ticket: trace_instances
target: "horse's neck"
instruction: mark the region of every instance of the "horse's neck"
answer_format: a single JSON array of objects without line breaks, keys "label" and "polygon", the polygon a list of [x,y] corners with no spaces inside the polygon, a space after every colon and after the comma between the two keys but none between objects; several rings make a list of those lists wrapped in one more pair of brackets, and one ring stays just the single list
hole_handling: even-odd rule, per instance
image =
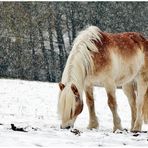
[{"label": "horse's neck", "polygon": [[85,68],[82,60],[80,56],[82,55],[78,54],[74,57],[70,56],[66,64],[63,74],[62,78],[62,82],[65,84],[73,83],[74,84],[79,88],[77,89],[83,90],[84,85],[84,81],[86,76]]}]

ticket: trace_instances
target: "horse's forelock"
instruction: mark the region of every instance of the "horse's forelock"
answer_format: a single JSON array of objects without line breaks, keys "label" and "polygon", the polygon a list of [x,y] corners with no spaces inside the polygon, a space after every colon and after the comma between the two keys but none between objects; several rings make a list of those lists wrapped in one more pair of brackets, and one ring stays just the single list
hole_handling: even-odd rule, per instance
[{"label": "horse's forelock", "polygon": [[66,86],[64,90],[60,92],[59,100],[58,105],[58,112],[61,119],[66,122],[66,121],[70,120],[70,118],[74,115],[75,111],[75,100],[74,96],[75,97],[71,89],[70,85],[69,85],[67,86]]}]

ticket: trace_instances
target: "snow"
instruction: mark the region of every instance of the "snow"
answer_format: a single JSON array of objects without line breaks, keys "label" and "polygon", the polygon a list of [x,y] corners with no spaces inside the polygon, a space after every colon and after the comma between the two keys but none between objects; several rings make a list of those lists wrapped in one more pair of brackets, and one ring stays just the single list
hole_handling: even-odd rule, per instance
[{"label": "snow", "polygon": [[[59,89],[56,83],[39,82],[35,82],[19,80],[0,79],[0,147],[7,146],[11,146],[15,147],[18,146],[49,147],[87,147],[110,146],[148,146],[148,133],[141,133],[137,135],[133,133],[124,131],[122,134],[117,132],[115,133],[112,132],[113,125],[112,120],[112,115],[107,104],[107,97],[104,88],[98,87],[94,87],[94,92],[96,112],[99,119],[99,123],[100,125],[99,129],[89,130],[87,129],[88,121],[88,111],[84,97],[84,107],[83,111],[76,120],[74,128],[80,130],[80,135],[76,135],[68,130],[63,130],[59,128],[60,122],[57,113],[57,105],[58,95]],[[118,111],[122,121],[122,126],[125,128],[130,129],[130,110],[127,99],[121,89],[116,90],[118,106]],[[15,131],[11,130],[10,124],[13,124],[17,127],[22,127],[29,132],[23,132]],[[143,130],[147,130],[147,125],[143,125]]]}]

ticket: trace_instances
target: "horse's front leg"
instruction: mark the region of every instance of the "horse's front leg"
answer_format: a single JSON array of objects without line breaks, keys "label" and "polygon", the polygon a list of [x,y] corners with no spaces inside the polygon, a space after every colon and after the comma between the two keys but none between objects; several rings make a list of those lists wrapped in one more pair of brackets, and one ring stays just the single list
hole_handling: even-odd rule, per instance
[{"label": "horse's front leg", "polygon": [[113,126],[113,131],[114,133],[117,129],[122,130],[121,121],[121,120],[118,114],[117,109],[117,105],[115,93],[116,87],[111,85],[107,85],[105,88],[107,93],[108,99],[108,104],[112,113],[113,117],[113,121],[114,127]]},{"label": "horse's front leg", "polygon": [[95,111],[95,107],[93,95],[93,86],[88,86],[90,87],[86,87],[85,90],[86,98],[86,102],[88,107],[89,113],[89,123],[88,128],[90,129],[94,128],[98,128],[99,124],[98,125],[98,121]]}]

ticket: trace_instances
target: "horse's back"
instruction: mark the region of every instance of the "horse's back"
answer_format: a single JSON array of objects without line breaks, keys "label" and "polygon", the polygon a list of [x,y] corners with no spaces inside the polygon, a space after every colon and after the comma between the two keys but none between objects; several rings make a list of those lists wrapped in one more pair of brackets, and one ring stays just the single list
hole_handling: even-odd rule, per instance
[{"label": "horse's back", "polygon": [[117,85],[121,85],[130,81],[137,75],[140,69],[144,63],[144,52],[143,54],[145,38],[141,35],[141,34],[133,32],[122,33],[114,34],[102,32],[101,35],[102,35],[101,44],[97,43],[95,44],[98,45],[98,53],[94,53],[93,55],[93,59],[95,64],[95,70],[98,74],[98,78],[102,79],[103,81],[107,80],[108,82],[108,79],[104,79],[107,76],[114,81]]},{"label": "horse's back", "polygon": [[[105,45],[107,43],[109,48],[113,49],[117,52],[122,55],[131,56],[129,55],[133,55],[137,52],[136,51],[143,48],[143,45],[146,40],[140,33],[132,32],[116,33],[118,34],[106,33],[102,32],[102,36],[103,36],[102,40],[106,39],[104,42]],[[104,46],[103,43],[102,45]]]}]

